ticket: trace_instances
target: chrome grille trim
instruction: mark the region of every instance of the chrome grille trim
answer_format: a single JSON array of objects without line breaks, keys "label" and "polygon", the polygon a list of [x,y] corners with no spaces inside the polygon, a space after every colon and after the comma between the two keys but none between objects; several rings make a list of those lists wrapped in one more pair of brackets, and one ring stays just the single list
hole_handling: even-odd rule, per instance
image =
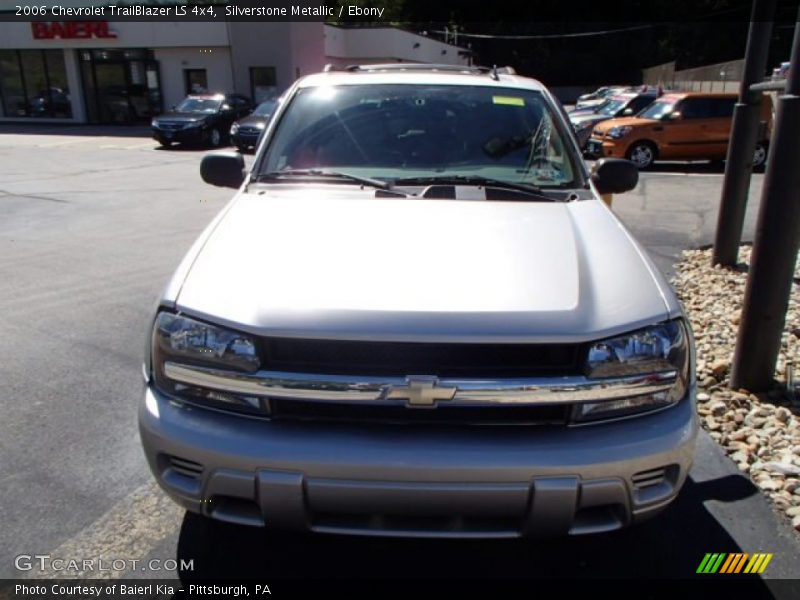
[{"label": "chrome grille trim", "polygon": [[[371,402],[404,403],[388,398],[393,386],[404,386],[408,382],[402,377],[356,377],[344,375],[318,375],[269,371],[260,371],[256,373],[239,373],[223,370],[176,363],[169,361],[164,363],[164,374],[173,381],[188,385],[234,393],[275,398],[338,402]],[[677,371],[668,371],[660,373],[594,380],[579,376],[547,378],[528,378],[493,380],[444,378],[437,381],[437,386],[458,388],[455,395],[446,401],[448,406],[462,405],[578,403],[611,400],[668,391],[677,381]]]}]

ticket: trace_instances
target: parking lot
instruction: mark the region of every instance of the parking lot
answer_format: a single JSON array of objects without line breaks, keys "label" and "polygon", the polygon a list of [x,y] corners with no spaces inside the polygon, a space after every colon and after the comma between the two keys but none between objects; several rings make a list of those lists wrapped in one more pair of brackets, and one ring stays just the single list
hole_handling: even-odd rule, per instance
[{"label": "parking lot", "polygon": [[[182,514],[153,484],[138,439],[136,412],[142,391],[141,362],[147,324],[159,291],[194,239],[230,197],[232,191],[204,185],[199,176],[200,149],[159,149],[141,128],[40,128],[3,125],[0,131],[0,329],[6,350],[0,363],[4,415],[0,422],[3,545],[0,549],[0,577],[19,577],[13,558],[20,554],[50,554],[54,557],[104,556],[127,559],[193,559],[193,570],[184,577],[249,576],[417,576],[634,576],[691,577],[706,552],[774,552],[766,577],[797,577],[800,549],[797,535],[704,433],[691,477],[679,500],[661,518],[633,529],[607,535],[536,542],[469,542],[351,539],[299,536],[210,523]],[[712,242],[722,176],[721,167],[701,164],[663,164],[642,175],[637,190],[614,199],[613,208],[649,252],[657,266],[668,273],[682,249]],[[745,234],[751,240],[763,175],[754,175]],[[170,573],[130,570],[114,576],[164,576]]]}]

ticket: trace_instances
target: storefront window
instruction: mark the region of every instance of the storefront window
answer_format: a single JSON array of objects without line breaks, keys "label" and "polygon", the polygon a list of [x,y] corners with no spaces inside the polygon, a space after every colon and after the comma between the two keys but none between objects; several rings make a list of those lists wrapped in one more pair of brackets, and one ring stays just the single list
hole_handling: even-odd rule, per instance
[{"label": "storefront window", "polygon": [[11,50],[0,50],[0,97],[4,117],[43,117],[70,118],[72,114],[64,58],[61,51],[25,50],[21,51]]},{"label": "storefront window", "polygon": [[277,89],[276,72],[275,67],[250,67],[251,89],[251,95],[256,104],[272,98],[277,95]]},{"label": "storefront window", "polygon": [[92,123],[117,123],[122,124],[148,122],[152,116],[160,112],[162,102],[159,81],[158,64],[152,57],[152,51],[144,49],[94,49],[79,52],[84,94],[86,102],[88,120]]},{"label": "storefront window", "polygon": [[26,116],[26,103],[19,60],[18,52],[13,50],[0,50],[0,93],[2,93],[3,116],[12,117]]}]

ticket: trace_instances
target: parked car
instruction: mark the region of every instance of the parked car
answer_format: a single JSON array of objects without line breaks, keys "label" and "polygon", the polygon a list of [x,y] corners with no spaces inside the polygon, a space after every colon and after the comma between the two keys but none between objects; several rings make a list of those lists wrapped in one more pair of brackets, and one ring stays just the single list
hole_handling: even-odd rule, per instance
[{"label": "parked car", "polygon": [[232,123],[248,114],[252,111],[252,103],[250,99],[240,94],[203,94],[199,95],[190,95],[170,111],[152,119],[153,137],[163,146],[168,147],[174,143],[207,144],[213,147],[219,147],[226,142]]},{"label": "parked car", "polygon": [[230,130],[230,134],[232,142],[240,151],[244,152],[250,149],[255,149],[278,104],[277,98],[260,103],[250,115],[233,123]]},{"label": "parked car", "polygon": [[657,96],[655,90],[649,90],[643,93],[628,92],[610,97],[600,108],[593,112],[576,114],[571,112],[569,116],[581,149],[585,151],[594,126],[601,122],[618,117],[635,115],[654,101]]},{"label": "parked car", "polygon": [[790,67],[790,62],[786,61],[781,63],[777,68],[773,70],[773,79],[777,79],[779,80],[788,78]]},{"label": "parked car", "polygon": [[233,199],[192,246],[168,285],[153,316],[144,368],[146,384],[139,416],[141,440],[155,479],[178,504],[209,518],[249,525],[333,533],[401,536],[502,537],[592,533],[617,529],[653,517],[675,499],[688,474],[698,429],[691,329],[665,277],[599,196],[633,189],[639,173],[627,160],[603,159],[589,172],[558,102],[542,84],[499,68],[403,64],[354,67],[302,77],[288,90],[248,172],[238,151],[205,155],[199,168],[205,182],[237,189]]},{"label": "parked car", "polygon": [[47,89],[40,90],[38,95],[30,100],[29,115],[36,117],[71,117],[71,102],[68,93],[63,89],[56,87],[51,87]]},{"label": "parked car", "polygon": [[[686,93],[669,93],[659,98],[637,116],[612,119],[602,122],[594,128],[587,146],[587,153],[593,157],[611,157],[628,158],[640,169],[647,169],[657,160],[721,160],[726,157],[730,134],[733,109],[737,99],[736,94],[706,93]],[[762,120],[753,162],[754,167],[760,167],[766,162],[772,119],[771,103],[766,95],[762,107]]]},{"label": "parked car", "polygon": [[583,110],[596,108],[603,104],[609,97],[623,92],[629,89],[625,86],[608,86],[606,87],[602,87],[592,93],[579,96],[575,105],[575,110]]}]

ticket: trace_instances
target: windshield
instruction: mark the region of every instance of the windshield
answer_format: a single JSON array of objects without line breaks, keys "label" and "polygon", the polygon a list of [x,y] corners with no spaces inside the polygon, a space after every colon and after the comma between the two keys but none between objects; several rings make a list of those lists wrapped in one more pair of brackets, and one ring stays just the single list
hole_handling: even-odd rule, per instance
[{"label": "windshield", "polygon": [[604,104],[604,105],[597,110],[597,113],[607,116],[615,116],[617,112],[623,108],[627,104],[628,100],[624,99],[615,100],[613,99]]},{"label": "windshield", "polygon": [[673,100],[669,101],[656,101],[644,110],[638,115],[640,118],[655,119],[660,119],[673,111],[676,103],[676,101]]},{"label": "windshield", "polygon": [[278,102],[271,100],[270,101],[266,101],[258,105],[258,106],[253,112],[254,115],[261,116],[270,116],[274,111]]},{"label": "windshield", "polygon": [[217,112],[221,104],[221,99],[201,98],[186,98],[174,109],[178,112],[195,113],[201,113],[208,114]]},{"label": "windshield", "polygon": [[385,181],[426,177],[468,176],[489,178],[511,183],[524,183],[542,187],[577,187],[579,175],[575,157],[547,101],[537,91],[479,86],[463,86],[400,84],[372,84],[301,88],[294,96],[279,122],[260,165],[259,173],[273,173],[290,169],[332,170]]}]

